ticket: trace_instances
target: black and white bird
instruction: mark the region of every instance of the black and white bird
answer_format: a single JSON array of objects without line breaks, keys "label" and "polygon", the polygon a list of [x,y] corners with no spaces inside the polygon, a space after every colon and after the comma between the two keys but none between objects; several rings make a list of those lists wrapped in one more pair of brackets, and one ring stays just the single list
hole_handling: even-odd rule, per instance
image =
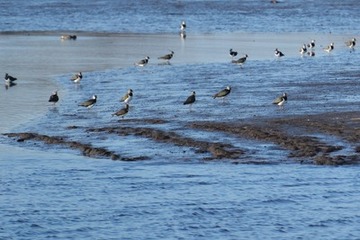
[{"label": "black and white bird", "polygon": [[135,65],[143,67],[144,66],[148,64],[150,58],[148,55],[147,57],[135,63]]},{"label": "black and white bird", "polygon": [[303,44],[303,45],[300,49],[299,51],[301,55],[305,54],[307,51],[307,49],[306,44]]},{"label": "black and white bird", "polygon": [[4,79],[5,79],[5,83],[10,84],[11,84],[16,80],[18,79],[12,76],[7,73],[6,72]]},{"label": "black and white bird", "polygon": [[183,105],[190,105],[191,108],[192,104],[196,101],[195,93],[196,94],[194,90],[191,95],[184,101]]},{"label": "black and white bird", "polygon": [[186,30],[186,22],[184,21],[182,21],[180,25],[180,31],[183,32]]},{"label": "black and white bird", "polygon": [[216,98],[223,98],[227,96],[231,91],[231,87],[229,86],[226,87],[226,88],[220,91],[214,95],[213,96],[214,100]]},{"label": "black and white bird", "polygon": [[331,43],[331,44],[324,48],[324,52],[325,51],[329,53],[334,49],[334,43]]},{"label": "black and white bird", "polygon": [[80,73],[77,73],[71,77],[71,81],[73,81],[75,83],[79,83],[81,81],[82,77],[83,77],[82,72],[78,72]]},{"label": "black and white bird", "polygon": [[97,96],[95,95],[93,95],[91,99],[85,101],[77,105],[80,106],[88,108],[92,108],[97,101]]},{"label": "black and white bird", "polygon": [[307,52],[308,56],[314,57],[315,56],[315,52],[313,51],[309,51]]},{"label": "black and white bird", "polygon": [[276,48],[274,53],[276,57],[281,57],[286,56],[279,50],[277,49],[279,48]]},{"label": "black and white bird", "polygon": [[281,96],[279,96],[273,100],[273,104],[275,104],[282,108],[285,103],[286,103],[287,99],[287,93],[284,92]]},{"label": "black and white bird", "polygon": [[315,40],[311,40],[311,42],[307,44],[307,46],[310,50],[311,49],[315,48]]},{"label": "black and white bird", "polygon": [[230,49],[229,51],[229,55],[233,58],[237,56],[238,52],[237,51],[233,51],[233,49]]},{"label": "black and white bird", "polygon": [[123,119],[124,117],[128,112],[129,110],[129,105],[127,104],[125,104],[125,107],[112,114],[112,116],[121,116]]},{"label": "black and white bird", "polygon": [[353,49],[355,47],[356,43],[356,39],[354,38],[353,38],[350,40],[345,42],[346,46],[347,46],[351,49]]},{"label": "black and white bird", "polygon": [[50,102],[54,104],[54,105],[59,101],[59,97],[57,93],[58,92],[57,90],[53,92],[49,98],[48,102]]},{"label": "black and white bird", "polygon": [[61,40],[76,40],[77,38],[77,36],[75,35],[62,35],[61,38]]},{"label": "black and white bird", "polygon": [[120,100],[120,101],[125,103],[126,104],[127,104],[132,100],[133,96],[133,90],[131,89],[129,89],[125,95],[124,93],[124,95]]},{"label": "black and white bird", "polygon": [[232,63],[241,65],[244,64],[248,57],[248,56],[246,53],[245,55],[237,60],[232,60]]},{"label": "black and white bird", "polygon": [[169,61],[173,58],[174,54],[174,51],[170,51],[170,53],[159,57],[157,58],[161,60]]}]

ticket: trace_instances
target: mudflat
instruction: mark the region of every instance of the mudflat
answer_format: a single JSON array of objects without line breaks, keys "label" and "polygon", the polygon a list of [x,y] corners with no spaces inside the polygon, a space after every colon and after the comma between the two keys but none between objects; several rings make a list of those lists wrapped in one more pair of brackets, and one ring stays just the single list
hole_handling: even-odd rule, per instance
[{"label": "mudflat", "polygon": [[[16,33],[0,33],[0,49],[5,57],[1,58],[2,72],[18,77],[17,86],[7,89],[3,88],[0,93],[0,108],[3,112],[0,116],[0,133],[14,132],[6,135],[15,138],[20,142],[30,140],[48,142],[52,144],[70,145],[58,136],[46,136],[41,133],[17,133],[16,127],[31,120],[48,111],[49,104],[47,100],[52,91],[60,88],[52,79],[58,75],[71,75],[79,71],[85,72],[133,66],[136,61],[146,56],[153,56],[164,50],[164,46],[176,52],[173,64],[214,63],[229,62],[228,47],[241,43],[239,54],[248,54],[253,60],[274,59],[273,50],[278,47],[290,57],[298,55],[295,50],[298,46],[298,38],[312,38],[315,34],[307,33],[275,34],[262,33],[206,34],[188,36],[184,39],[177,35],[145,34],[79,33],[77,40],[60,40],[61,32],[16,32]],[[345,113],[332,113],[289,117],[277,119],[251,119],[240,124],[236,122],[189,122],[187,128],[230,134],[242,138],[271,142],[289,151],[289,158],[301,162],[336,165],[357,163],[359,148],[357,144],[360,114],[355,111]],[[209,151],[212,155],[211,159],[230,159],[235,162],[246,162],[246,150],[228,144],[201,142],[169,133],[147,128],[122,128],[117,126],[114,128],[88,128],[83,131],[100,131],[120,134],[130,134],[150,138],[157,141],[195,148],[200,152]],[[71,143],[73,147],[86,152],[88,156],[109,157],[119,161],[121,153],[109,152],[106,148],[99,151],[91,151],[92,145],[76,144]],[[315,35],[318,42],[343,41],[344,36],[336,36],[329,34]],[[152,119],[160,124],[161,120]],[[138,159],[146,159],[145,156]]]}]

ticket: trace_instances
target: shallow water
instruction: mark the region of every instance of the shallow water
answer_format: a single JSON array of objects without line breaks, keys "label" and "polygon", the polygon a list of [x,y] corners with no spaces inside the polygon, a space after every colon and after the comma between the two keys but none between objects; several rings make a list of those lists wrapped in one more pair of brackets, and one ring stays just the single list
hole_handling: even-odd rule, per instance
[{"label": "shallow water", "polygon": [[[147,156],[147,161],[126,162],[87,158],[75,150],[33,142],[18,143],[12,139],[0,136],[0,239],[261,239],[358,239],[360,218],[358,211],[359,179],[359,166],[328,167],[324,166],[301,165],[288,159],[288,152],[270,143],[238,138],[224,134],[189,129],[187,125],[194,121],[237,121],[338,111],[357,111],[360,103],[358,77],[359,50],[349,52],[343,41],[359,34],[358,1],[348,0],[337,3],[324,1],[283,1],[276,5],[265,1],[201,1],[96,1],[0,1],[0,31],[75,31],[136,33],[124,36],[130,41],[118,41],[122,36],[100,38],[83,33],[76,42],[60,42],[57,36],[1,36],[1,68],[5,71],[20,69],[21,82],[12,88],[0,91],[1,131],[33,131],[83,142],[109,149],[127,157]],[[85,128],[108,126],[150,127],[171,131],[200,140],[230,143],[246,151],[240,162],[250,162],[254,164],[236,164],[225,159],[220,161],[203,161],[210,156],[190,148],[156,142],[142,137],[86,132]],[[129,114],[121,120],[110,115],[123,106],[118,101],[128,88],[135,90]],[[250,56],[243,67],[232,64],[227,52],[230,47]],[[298,48],[313,38],[317,40],[316,57],[299,56]],[[271,104],[273,98],[285,91],[289,94],[289,100],[283,110]],[[227,101],[212,100],[212,95],[228,85],[233,87]],[[98,94],[98,103],[91,109],[82,109],[76,104]],[[53,88],[59,88],[60,102],[53,107],[46,102]],[[169,50],[176,51],[170,66],[155,59]],[[72,84],[68,77],[80,68],[84,70],[84,78],[80,84]],[[188,22],[187,39],[179,39],[178,25],[183,18]],[[191,109],[181,104],[192,91],[196,91],[197,100]],[[144,68],[134,67],[133,62],[147,55],[151,56],[151,62]],[[275,59],[272,52],[277,46],[286,54],[285,58]],[[329,55],[321,49],[331,42],[335,42],[335,51]],[[150,124],[142,119],[165,119],[165,124]],[[66,71],[62,72],[65,60],[70,57]],[[17,103],[24,100],[26,105],[20,108]],[[28,50],[41,52],[41,58]],[[3,55],[16,59],[16,65]],[[47,68],[45,77],[37,78]],[[56,63],[61,58],[62,65]],[[33,98],[35,105],[27,97]]]},{"label": "shallow water", "polygon": [[357,202],[359,176],[357,167],[320,167],[305,165],[284,164],[278,165],[234,165],[221,162],[204,163],[176,161],[166,163],[153,161],[127,163],[86,159],[71,160],[71,156],[64,154],[37,154],[30,157],[25,154],[12,161],[1,161],[1,169],[12,169],[2,173],[1,184],[1,221],[0,238],[5,239],[31,239],[35,236],[39,239],[87,239],[91,238],[102,239],[240,239],[277,239],[281,238],[302,239],[314,238],[319,239],[357,239],[359,232],[358,226],[360,217],[357,213]]}]

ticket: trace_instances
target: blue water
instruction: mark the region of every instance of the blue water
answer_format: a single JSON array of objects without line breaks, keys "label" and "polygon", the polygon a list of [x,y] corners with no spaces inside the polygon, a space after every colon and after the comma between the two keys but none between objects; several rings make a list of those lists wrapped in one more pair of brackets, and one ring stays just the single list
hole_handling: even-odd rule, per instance
[{"label": "blue water", "polygon": [[181,21],[186,19],[189,32],[199,32],[203,33],[216,32],[310,32],[359,33],[360,23],[358,16],[360,4],[357,0],[334,1],[296,0],[280,0],[278,4],[273,4],[266,0],[229,0],[225,1],[217,0],[204,1],[200,0],[174,0],[151,1],[147,0],[129,1],[124,0],[116,1],[88,1],[84,0],[70,1],[42,1],[13,0],[15,1],[0,1],[0,31],[60,30],[96,31],[113,32],[170,33],[177,32]]},{"label": "blue water", "polygon": [[[50,107],[45,115],[19,127],[18,131],[37,131],[44,134],[65,136],[73,140],[79,140],[116,151],[128,157],[146,156],[150,160],[135,162],[123,162],[82,157],[77,151],[35,143],[15,143],[11,140],[0,137],[0,239],[359,239],[360,234],[359,194],[359,166],[336,167],[301,165],[287,158],[287,152],[268,143],[260,143],[221,134],[190,131],[184,126],[194,120],[236,119],[240,121],[254,117],[276,117],[337,111],[357,110],[360,100],[358,78],[359,51],[350,52],[343,46],[329,56],[318,49],[316,57],[294,57],[278,61],[271,57],[249,60],[243,68],[229,64],[229,59],[178,64],[175,57],[172,65],[160,65],[153,62],[141,70],[133,66],[102,71],[87,72],[82,85],[76,86],[68,82],[69,72],[49,79],[61,87],[62,97],[58,106]],[[0,1],[0,31],[77,31],[129,33],[162,33],[172,35],[178,41],[178,27],[183,18],[188,22],[187,34],[227,34],[233,32],[267,32],[280,33],[295,32],[332,33],[358,36],[360,27],[358,15],[360,5],[357,0],[334,1],[281,1],[278,5],[267,1],[49,1]],[[133,136],[121,136],[83,132],[83,127],[95,126],[139,126],[139,118],[161,118],[168,122],[153,127],[169,130],[198,139],[214,138],[218,141],[229,142],[248,151],[244,160],[265,162],[267,164],[234,164],[229,161],[204,161],[209,155],[196,153],[194,149],[184,148]],[[110,116],[119,106],[117,100],[130,85],[134,90],[134,100],[128,115],[122,123]],[[233,86],[232,98],[225,103],[211,100],[211,94],[227,85]],[[269,105],[274,96],[287,90],[290,100],[283,112]],[[91,96],[95,92],[99,97],[99,103],[90,110],[74,108],[78,102]],[[180,103],[195,89],[199,100],[190,111]],[[161,93],[162,101],[157,100],[159,87],[165,90]],[[186,46],[191,48],[192,38],[186,39]],[[12,144],[12,153],[7,151],[6,144]],[[177,46],[176,53],[187,50]],[[70,130],[68,126],[81,126]],[[344,101],[339,103],[339,94]]]}]

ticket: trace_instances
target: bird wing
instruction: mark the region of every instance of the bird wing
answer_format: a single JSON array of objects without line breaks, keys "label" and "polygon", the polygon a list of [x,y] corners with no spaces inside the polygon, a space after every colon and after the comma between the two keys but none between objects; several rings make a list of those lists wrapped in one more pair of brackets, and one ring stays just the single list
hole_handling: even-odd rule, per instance
[{"label": "bird wing", "polygon": [[278,97],[273,100],[273,104],[277,104],[282,101],[283,97],[284,96],[280,96]]},{"label": "bird wing", "polygon": [[214,95],[214,98],[221,97],[223,97],[229,94],[230,91],[228,89],[224,89]]}]

